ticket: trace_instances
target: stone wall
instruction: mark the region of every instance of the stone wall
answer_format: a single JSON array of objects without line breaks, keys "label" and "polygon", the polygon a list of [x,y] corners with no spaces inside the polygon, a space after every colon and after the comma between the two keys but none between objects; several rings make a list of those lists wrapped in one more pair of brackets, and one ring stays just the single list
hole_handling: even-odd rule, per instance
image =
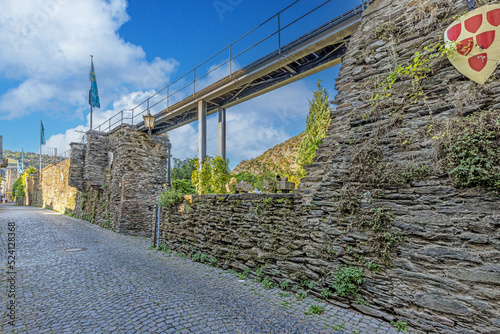
[{"label": "stone wall", "polygon": [[37,173],[27,178],[28,198],[28,205],[38,206],[55,210],[62,213],[72,212],[75,207],[75,202],[77,193],[77,189],[68,185],[68,180],[70,165],[70,160],[66,160],[56,165],[49,165],[42,170],[42,181],[40,182]]},{"label": "stone wall", "polygon": [[77,186],[80,191],[77,195],[74,215],[78,217],[121,233],[151,236],[151,222],[153,211],[152,199],[163,187],[166,181],[166,137],[152,137],[145,133],[136,131],[132,126],[124,125],[110,134],[106,134],[93,131],[88,134],[88,142],[85,148],[78,144],[72,144],[71,170],[70,175],[71,184]]},{"label": "stone wall", "polygon": [[71,149],[70,170],[68,182],[70,186],[77,188],[80,192],[84,190],[84,182],[85,166],[86,146],[85,144],[77,143],[70,143]]},{"label": "stone wall", "polygon": [[[95,131],[89,131],[87,134],[87,143],[84,172],[84,180],[91,186],[103,186],[105,183],[106,169],[108,166],[108,152],[111,152],[109,139],[107,134]],[[80,154],[71,155],[77,159],[78,159]]]},{"label": "stone wall", "polygon": [[[496,79],[500,70],[483,87],[462,76],[445,58],[433,60],[427,78],[423,80],[420,98],[414,99],[411,78],[396,81],[388,99],[372,99],[380,89],[380,84],[398,65],[409,65],[418,50],[425,54],[423,47],[442,41],[443,32],[456,15],[462,14],[468,9],[463,1],[376,1],[366,12],[362,25],[351,41],[336,83],[338,94],[334,100],[338,107],[334,114],[328,136],[318,150],[314,165],[308,167],[308,179],[300,186],[308,202],[317,205],[316,213],[306,218],[311,222],[327,217],[329,222],[352,235],[348,239],[336,238],[334,242],[366,257],[374,253],[365,247],[371,241],[357,231],[360,225],[369,229],[377,217],[372,210],[384,210],[392,217],[386,233],[404,236],[392,258],[393,267],[389,267],[381,277],[371,281],[367,297],[372,307],[395,315],[417,328],[434,333],[500,333],[499,287],[500,283],[500,200],[487,190],[458,188],[441,163],[442,155],[440,139],[449,135],[451,121],[491,108],[498,118],[500,84]],[[483,5],[486,1],[477,1],[477,5]],[[358,199],[352,203],[346,197]]]},{"label": "stone wall", "polygon": [[251,268],[254,275],[258,266],[264,266],[266,274],[277,282],[287,279],[298,285],[306,279],[317,282],[313,294],[330,287],[341,265],[362,268],[367,278],[357,298],[342,298],[335,294],[329,300],[333,303],[386,319],[406,321],[416,331],[430,333],[500,333],[500,280],[500,199],[486,189],[459,187],[444,165],[443,143],[455,120],[491,109],[497,120],[500,103],[500,84],[497,80],[500,70],[482,87],[464,77],[443,57],[432,60],[429,71],[416,89],[412,78],[396,80],[389,99],[373,99],[390,72],[400,65],[409,65],[417,51],[441,41],[445,28],[468,9],[464,1],[381,0],[373,2],[365,13],[360,29],[352,38],[336,83],[338,92],[335,102],[339,107],[333,114],[327,138],[321,144],[313,165],[307,167],[308,177],[302,182],[298,193],[285,204],[285,199],[267,195],[243,195],[194,197],[192,205],[185,201],[181,206],[167,209],[162,214],[162,240],[176,250],[191,254],[201,252],[215,256],[223,266],[241,271]]}]

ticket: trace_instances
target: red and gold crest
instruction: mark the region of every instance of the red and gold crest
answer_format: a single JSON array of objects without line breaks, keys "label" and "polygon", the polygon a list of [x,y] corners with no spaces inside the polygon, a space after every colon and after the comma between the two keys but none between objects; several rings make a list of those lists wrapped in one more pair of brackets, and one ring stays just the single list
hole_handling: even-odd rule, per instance
[{"label": "red and gold crest", "polygon": [[500,60],[500,5],[487,5],[469,12],[451,24],[445,32],[444,37],[445,41],[456,43],[456,52],[450,53],[449,58],[450,62],[464,75],[477,83],[484,84],[495,70]]}]

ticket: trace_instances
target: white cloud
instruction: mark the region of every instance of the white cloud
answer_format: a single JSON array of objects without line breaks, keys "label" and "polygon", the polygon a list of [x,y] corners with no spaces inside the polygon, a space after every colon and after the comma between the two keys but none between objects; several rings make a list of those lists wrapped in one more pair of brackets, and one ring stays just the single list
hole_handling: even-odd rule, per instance
[{"label": "white cloud", "polygon": [[88,74],[90,63],[89,55],[93,53],[102,106],[128,92],[131,87],[135,89],[150,89],[163,86],[168,80],[171,73],[177,68],[178,64],[174,59],[163,59],[157,58],[151,62],[146,61],[146,55],[142,47],[126,42],[118,36],[118,29],[130,19],[126,11],[127,4],[126,0],[3,0],[0,15],[0,41],[2,48],[0,55],[0,75],[19,84],[0,96],[0,118],[11,119],[56,106],[59,112],[70,113],[87,102],[89,85]]},{"label": "white cloud", "polygon": [[[106,131],[109,125],[113,128],[121,124],[122,116],[123,113],[124,124],[125,123],[131,124],[132,109],[144,101],[156,92],[152,90],[150,91],[139,91],[124,95],[118,100],[113,103],[113,107],[114,108],[102,111],[99,109],[94,109],[92,118],[94,130],[102,131]],[[47,140],[46,147],[57,148],[59,152],[63,152],[69,149],[69,144],[72,142],[79,142],[82,140],[83,132],[90,130],[90,114],[86,114],[86,125],[80,125],[74,128],[66,130],[64,134],[53,135]],[[142,121],[142,117],[138,114],[146,108],[146,103],[139,108],[134,110],[134,124]],[[161,99],[161,94],[157,96]]]}]

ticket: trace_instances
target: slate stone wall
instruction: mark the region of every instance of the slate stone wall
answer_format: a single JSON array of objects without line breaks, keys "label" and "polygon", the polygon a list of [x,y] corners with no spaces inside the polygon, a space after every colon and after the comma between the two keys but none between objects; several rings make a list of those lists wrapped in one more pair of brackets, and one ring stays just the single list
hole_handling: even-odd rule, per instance
[{"label": "slate stone wall", "polygon": [[71,150],[70,167],[69,179],[68,180],[69,185],[76,188],[80,191],[84,191],[84,184],[85,164],[86,148],[86,144],[76,143],[70,143]]},{"label": "slate stone wall", "polygon": [[71,170],[70,175],[71,183],[78,186],[80,191],[77,195],[75,210],[76,216],[120,233],[151,236],[151,222],[153,211],[152,199],[162,188],[166,181],[166,137],[151,137],[147,134],[136,131],[134,126],[123,125],[111,133],[106,134],[93,131],[88,134],[88,142],[84,151],[82,145],[72,144]]},{"label": "slate stone wall", "polygon": [[85,160],[85,167],[84,180],[91,186],[103,186],[105,182],[106,169],[108,164],[108,153],[111,149],[109,143],[108,135],[105,133],[94,131],[89,131],[87,134],[87,146]]},{"label": "slate stone wall", "polygon": [[[341,265],[362,268],[367,278],[356,298],[342,298],[335,294],[329,300],[336,304],[389,320],[403,320],[418,333],[500,333],[500,199],[485,189],[458,187],[441,163],[443,156],[439,141],[453,120],[489,109],[498,114],[500,103],[499,69],[483,87],[462,76],[445,58],[433,59],[428,77],[420,83],[422,95],[415,100],[411,95],[415,90],[411,79],[395,81],[390,99],[372,99],[379,90],[380,84],[397,66],[409,64],[417,51],[442,40],[443,32],[456,16],[468,10],[464,1],[380,0],[373,2],[366,12],[359,31],[352,37],[336,83],[338,94],[334,101],[337,105],[328,134],[321,144],[313,165],[306,167],[308,175],[289,205],[274,195],[242,195],[193,197],[192,204],[187,201],[162,213],[162,240],[175,250],[190,254],[201,252],[215,256],[224,267],[244,271],[250,268],[254,276],[259,265],[265,267],[265,273],[277,283],[287,279],[297,286],[306,279],[318,283],[311,292],[318,295],[323,288],[330,288]],[[265,207],[268,197],[272,199],[272,205]],[[477,1],[478,7],[486,1]]]}]

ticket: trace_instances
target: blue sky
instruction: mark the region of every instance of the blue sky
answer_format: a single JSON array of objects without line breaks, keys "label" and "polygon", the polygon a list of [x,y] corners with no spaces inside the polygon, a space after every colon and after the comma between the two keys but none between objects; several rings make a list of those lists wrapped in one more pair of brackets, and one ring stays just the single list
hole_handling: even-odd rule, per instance
[{"label": "blue sky", "polygon": [[[0,55],[0,133],[3,137],[4,149],[38,152],[40,119],[44,122],[47,147],[56,147],[60,153],[68,149],[69,142],[80,140],[82,131],[88,130],[88,98],[90,54],[94,54],[94,62],[102,108],[95,111],[94,126],[119,110],[132,107],[191,69],[264,21],[295,1],[291,0],[194,0],[187,1],[155,0],[144,1],[130,0],[4,0],[0,6],[0,41],[3,46]],[[339,70],[335,67],[227,110],[228,154],[232,167],[244,159],[253,158],[273,146],[304,130],[308,103],[316,87],[317,80],[321,78],[331,97],[335,95],[334,82]],[[283,32],[283,43],[290,41],[328,21],[357,5],[359,1],[334,0],[311,16]],[[168,133],[173,145],[173,155],[179,157],[196,156],[196,122]],[[282,24],[286,24],[325,1],[323,0],[301,0],[281,16]],[[233,47],[235,53],[246,48],[278,26],[275,19]],[[275,48],[274,40],[255,51],[236,60],[235,66],[243,66],[253,59],[266,54]],[[212,116],[208,121],[208,154],[217,154],[216,119]],[[216,66],[227,60],[228,55],[222,54],[204,67]],[[217,73],[210,79],[217,80]]]}]

